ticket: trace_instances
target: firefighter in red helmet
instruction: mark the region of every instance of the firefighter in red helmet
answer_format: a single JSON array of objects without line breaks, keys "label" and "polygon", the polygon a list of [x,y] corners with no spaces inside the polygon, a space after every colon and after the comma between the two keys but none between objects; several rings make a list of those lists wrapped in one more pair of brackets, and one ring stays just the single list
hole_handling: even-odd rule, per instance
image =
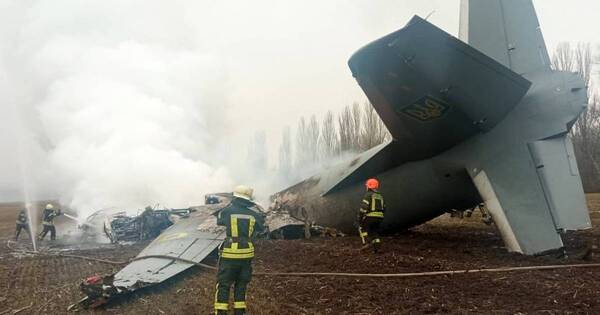
[{"label": "firefighter in red helmet", "polygon": [[364,246],[370,243],[375,253],[377,253],[381,246],[381,240],[379,235],[380,225],[384,218],[385,206],[383,196],[378,192],[379,186],[379,180],[373,178],[366,180],[366,192],[362,200],[360,209],[358,215],[359,232]]}]

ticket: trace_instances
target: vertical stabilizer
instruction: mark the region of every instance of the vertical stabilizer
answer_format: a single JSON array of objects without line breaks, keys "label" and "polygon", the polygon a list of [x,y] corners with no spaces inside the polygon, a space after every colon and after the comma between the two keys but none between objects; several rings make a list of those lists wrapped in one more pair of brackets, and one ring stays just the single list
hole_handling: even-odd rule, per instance
[{"label": "vertical stabilizer", "polygon": [[550,68],[550,60],[532,0],[461,0],[460,38],[475,48],[491,57],[519,74],[525,74]]}]

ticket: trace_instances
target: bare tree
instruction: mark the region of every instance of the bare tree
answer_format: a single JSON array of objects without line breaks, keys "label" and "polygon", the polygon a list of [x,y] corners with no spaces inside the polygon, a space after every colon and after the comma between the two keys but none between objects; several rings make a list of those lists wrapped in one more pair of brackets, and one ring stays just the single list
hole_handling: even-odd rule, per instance
[{"label": "bare tree", "polygon": [[374,108],[369,102],[365,102],[362,107],[363,121],[363,127],[360,134],[361,142],[361,146],[362,150],[368,150],[382,143],[388,139],[389,135],[388,131],[383,122]]},{"label": "bare tree", "polygon": [[344,152],[353,151],[353,142],[354,130],[351,107],[346,106],[338,117],[339,137],[339,143],[340,153]]},{"label": "bare tree", "polygon": [[321,127],[321,137],[320,144],[322,156],[327,159],[332,157],[338,155],[339,149],[339,141],[337,132],[335,128],[334,121],[334,116],[332,112],[328,111],[323,120]]},{"label": "bare tree", "polygon": [[563,42],[558,45],[555,51],[554,55],[552,59],[552,65],[553,69],[561,71],[574,71],[575,65],[573,55],[573,51],[569,42]]},{"label": "bare tree", "polygon": [[313,163],[348,152],[362,152],[382,143],[390,137],[387,129],[370,103],[366,102],[362,105],[354,103],[343,108],[342,112],[337,117],[337,130],[335,125],[336,117],[330,110],[324,117],[320,127],[317,118],[313,115],[308,123],[303,116],[298,123],[296,139],[296,167],[302,167],[309,166],[309,163]]},{"label": "bare tree", "polygon": [[587,86],[589,86],[591,82],[591,77],[593,62],[592,51],[591,46],[588,42],[587,44],[583,43],[579,43],[574,50],[574,57],[576,66],[576,70],[584,80]]},{"label": "bare tree", "polygon": [[359,152],[364,151],[361,141],[362,119],[362,109],[359,103],[356,102],[352,104],[352,135],[351,139],[352,147],[352,151]]},{"label": "bare tree", "polygon": [[600,102],[597,97],[593,97],[590,101],[587,110],[582,114],[572,130],[572,138],[584,187],[588,192],[600,190],[600,179],[598,176],[600,173],[600,166],[598,161],[598,157],[600,153]]},{"label": "bare tree", "polygon": [[282,138],[279,150],[279,171],[280,175],[284,178],[288,178],[290,176],[292,168],[292,158],[291,129],[288,125],[283,131]]},{"label": "bare tree", "polygon": [[[600,101],[594,93],[594,89],[590,88],[590,100],[587,110],[583,112],[574,126],[571,135],[585,191],[600,191],[600,165],[598,161],[598,154],[600,154]],[[573,49],[569,43],[560,43],[553,58],[553,68],[557,70],[566,71],[577,71],[588,86],[591,84],[593,57],[590,44],[579,44]]]},{"label": "bare tree", "polygon": [[307,164],[309,158],[307,154],[307,151],[309,147],[307,131],[308,127],[305,118],[301,117],[300,121],[299,121],[296,133],[296,148],[295,152],[296,154],[295,163],[296,167],[301,167]]},{"label": "bare tree", "polygon": [[308,140],[307,140],[309,160],[310,162],[314,163],[318,161],[320,156],[319,153],[319,143],[320,133],[319,124],[315,115],[312,115],[308,126],[307,133]]}]

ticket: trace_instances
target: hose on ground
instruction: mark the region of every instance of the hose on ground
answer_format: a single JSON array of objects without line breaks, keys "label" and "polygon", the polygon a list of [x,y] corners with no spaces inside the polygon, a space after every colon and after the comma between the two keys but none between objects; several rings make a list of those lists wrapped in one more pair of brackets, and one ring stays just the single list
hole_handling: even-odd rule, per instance
[{"label": "hose on ground", "polygon": [[[600,263],[595,264],[579,264],[557,265],[535,266],[513,267],[489,268],[457,270],[409,273],[389,273],[383,274],[361,273],[318,272],[254,272],[253,275],[258,276],[273,276],[296,277],[328,277],[383,278],[404,278],[415,277],[432,276],[453,275],[479,273],[490,273],[520,271],[545,270],[567,269],[578,268],[596,268],[600,267]],[[164,255],[149,255],[135,258],[130,261],[142,260],[148,258],[152,258],[169,259],[186,263],[202,267],[211,270],[218,270],[215,266],[208,265],[181,258]]]},{"label": "hose on ground", "polygon": [[49,253],[45,252],[35,251],[20,249],[14,249],[10,244],[11,240],[7,240],[7,245],[6,243],[7,248],[16,253],[28,254],[45,256],[62,257],[72,258],[85,260],[99,262],[107,264],[118,265],[123,265],[129,263],[128,261],[114,261],[86,256],[68,254],[58,253]]},{"label": "hose on ground", "polygon": [[[440,271],[405,273],[352,273],[330,272],[256,272],[252,274],[258,276],[291,277],[341,277],[364,278],[403,278],[433,276],[453,275],[483,273],[494,273],[505,272],[528,271],[553,270],[583,268],[600,268],[600,263],[592,264],[577,264],[555,265],[531,266],[488,268]],[[65,257],[93,261],[115,265],[123,265],[134,261],[138,261],[151,258],[168,259],[193,265],[215,271],[217,267],[182,258],[165,255],[149,255],[137,257],[126,261],[113,261],[85,256],[65,254],[54,254],[23,250],[13,249],[10,245],[10,239],[7,243],[7,247],[13,251],[18,252],[39,255]]]}]

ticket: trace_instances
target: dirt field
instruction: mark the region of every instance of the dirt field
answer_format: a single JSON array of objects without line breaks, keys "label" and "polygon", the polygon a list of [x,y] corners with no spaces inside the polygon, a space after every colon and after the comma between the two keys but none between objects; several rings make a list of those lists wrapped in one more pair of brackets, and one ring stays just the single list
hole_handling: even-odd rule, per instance
[{"label": "dirt field", "polygon": [[[443,313],[466,314],[600,314],[600,269],[565,270],[478,274],[388,280],[376,279],[256,277],[251,284],[248,300],[250,314],[432,314]],[[443,217],[409,232],[384,239],[384,253],[377,256],[357,249],[358,239],[354,237],[292,241],[259,241],[255,271],[317,271],[394,273],[510,266],[600,262],[600,252],[581,258],[587,246],[598,246],[600,228],[568,235],[565,238],[570,256],[566,259],[547,257],[527,257],[506,253],[500,238],[493,228],[483,225],[478,218],[460,220]],[[6,246],[7,240],[13,237],[17,205],[0,205],[0,315],[24,308],[19,314],[65,314],[67,306],[81,298],[78,286],[82,278],[97,273],[103,274],[118,271],[118,266],[69,258],[35,256],[31,257],[16,257]],[[111,304],[103,309],[80,313],[117,314],[211,314],[214,293],[214,276],[212,272],[195,268],[158,287],[149,289]],[[135,256],[145,244],[137,244],[132,246],[105,246],[99,249],[74,249],[75,254],[115,260],[125,260]],[[600,227],[600,195],[589,195],[589,202],[594,224]]]}]

